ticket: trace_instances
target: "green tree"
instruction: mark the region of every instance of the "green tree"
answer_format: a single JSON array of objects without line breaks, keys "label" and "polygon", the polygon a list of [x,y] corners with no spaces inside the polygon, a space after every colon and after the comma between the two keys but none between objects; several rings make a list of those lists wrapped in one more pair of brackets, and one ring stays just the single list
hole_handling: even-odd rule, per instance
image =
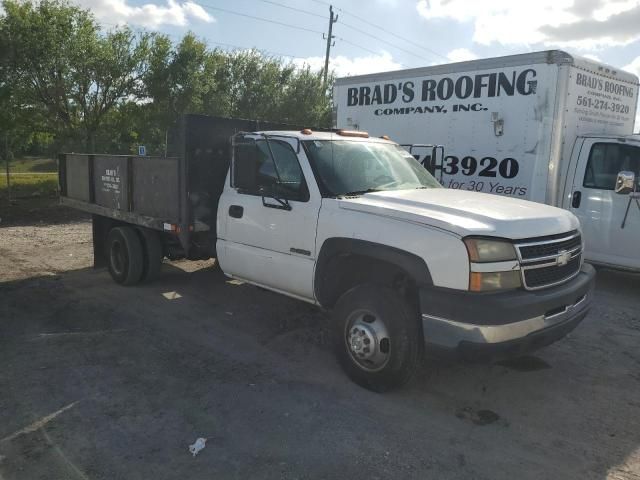
[{"label": "green tree", "polygon": [[129,28],[118,28],[105,33],[89,11],[72,5],[65,0],[3,0],[5,14],[0,17],[0,128],[11,131],[11,138],[23,148],[40,148],[54,139],[54,149],[105,151],[131,153],[137,144],[144,143],[150,152],[162,153],[167,132],[176,124],[182,114],[191,113],[266,120],[314,127],[331,125],[331,87],[323,88],[321,74],[254,50],[229,52],[209,48],[205,42],[188,32],[176,45],[165,35],[144,33],[136,35]]},{"label": "green tree", "polygon": [[144,78],[148,105],[145,109],[150,111],[151,115],[155,118],[155,128],[163,135],[166,130],[175,125],[181,114],[188,113],[205,113],[205,104],[209,99],[217,94],[215,82],[215,63],[205,43],[198,40],[193,34],[187,33],[175,48],[166,36],[158,36],[151,49],[149,67]]},{"label": "green tree", "polygon": [[154,37],[150,34],[136,35],[127,28],[117,29],[104,35],[90,13],[60,0],[25,1],[5,0],[3,4],[6,13],[1,19],[0,28],[7,47],[7,60],[14,73],[13,84],[27,109],[42,107],[50,127],[57,135],[59,142],[68,145],[79,139],[84,140],[85,147],[90,151],[95,150],[95,137],[107,114],[117,105],[136,99],[143,91],[142,79],[148,67],[149,50]]}]

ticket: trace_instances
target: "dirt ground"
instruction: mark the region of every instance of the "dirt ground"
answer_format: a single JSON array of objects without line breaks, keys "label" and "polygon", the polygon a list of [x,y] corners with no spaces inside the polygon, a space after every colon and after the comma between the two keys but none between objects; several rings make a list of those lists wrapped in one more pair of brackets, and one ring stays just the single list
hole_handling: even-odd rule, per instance
[{"label": "dirt ground", "polygon": [[[165,262],[160,281],[133,289],[115,285],[106,271],[92,269],[90,222],[59,207],[26,208],[19,215],[5,216],[0,224],[0,480],[29,479],[183,479],[225,478],[314,479],[318,478],[515,479],[640,479],[640,277],[605,271],[599,272],[595,308],[569,337],[527,358],[499,365],[426,362],[418,377],[402,390],[379,396],[351,384],[338,368],[328,344],[326,315],[309,305],[227,279],[208,262]],[[199,437],[207,437],[206,448],[193,459],[187,447]]]}]

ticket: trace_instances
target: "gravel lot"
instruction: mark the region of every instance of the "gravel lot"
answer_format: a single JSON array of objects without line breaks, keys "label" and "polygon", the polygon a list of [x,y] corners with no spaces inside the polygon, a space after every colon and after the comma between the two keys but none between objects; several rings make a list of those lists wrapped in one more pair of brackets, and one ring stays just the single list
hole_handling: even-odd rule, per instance
[{"label": "gravel lot", "polygon": [[[314,307],[263,290],[229,281],[208,262],[165,262],[161,280],[149,285],[127,289],[114,284],[105,270],[92,270],[91,229],[86,219],[66,216],[57,210],[44,215],[32,214],[27,221],[0,222],[0,480],[45,479],[357,478],[512,479],[640,479],[640,277],[605,271],[599,272],[596,305],[584,322],[567,338],[527,358],[499,365],[426,362],[421,374],[404,389],[384,395],[373,394],[350,383],[335,363],[327,338],[327,317]],[[194,459],[186,448],[198,437],[207,437],[206,447]]]}]

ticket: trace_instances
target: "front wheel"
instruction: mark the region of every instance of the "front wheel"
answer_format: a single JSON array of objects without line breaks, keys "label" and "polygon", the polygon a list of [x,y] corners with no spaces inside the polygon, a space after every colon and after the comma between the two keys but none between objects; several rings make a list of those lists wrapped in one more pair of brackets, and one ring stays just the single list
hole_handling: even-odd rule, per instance
[{"label": "front wheel", "polygon": [[401,386],[410,379],[419,363],[423,351],[422,344],[423,340],[417,314],[408,302],[392,289],[375,285],[360,285],[346,292],[338,301],[333,313],[332,330],[334,346],[340,364],[350,378],[356,383],[372,391],[383,392]]}]

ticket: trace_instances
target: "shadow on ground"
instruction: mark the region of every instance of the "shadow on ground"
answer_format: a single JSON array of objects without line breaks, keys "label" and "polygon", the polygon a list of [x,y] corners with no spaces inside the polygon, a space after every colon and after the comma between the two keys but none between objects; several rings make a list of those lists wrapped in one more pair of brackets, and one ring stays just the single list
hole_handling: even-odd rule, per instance
[{"label": "shadow on ground", "polygon": [[[4,479],[106,478],[461,478],[487,479],[592,478],[637,478],[639,440],[637,431],[640,408],[640,334],[638,278],[603,271],[594,310],[572,335],[519,364],[487,365],[429,363],[407,388],[384,395],[373,394],[350,383],[335,364],[327,336],[327,316],[315,307],[228,279],[211,267],[188,273],[178,264],[165,264],[162,278],[157,283],[128,289],[114,284],[103,270],[88,269],[0,284],[0,473]],[[194,459],[186,449],[198,437],[208,438],[206,448]]]},{"label": "shadow on ground", "polygon": [[0,229],[7,227],[32,226],[42,226],[62,224],[72,222],[83,221],[90,219],[90,215],[86,213],[60,205],[58,195],[46,195],[31,198],[19,199],[15,199],[10,202],[5,198],[0,198]]}]

